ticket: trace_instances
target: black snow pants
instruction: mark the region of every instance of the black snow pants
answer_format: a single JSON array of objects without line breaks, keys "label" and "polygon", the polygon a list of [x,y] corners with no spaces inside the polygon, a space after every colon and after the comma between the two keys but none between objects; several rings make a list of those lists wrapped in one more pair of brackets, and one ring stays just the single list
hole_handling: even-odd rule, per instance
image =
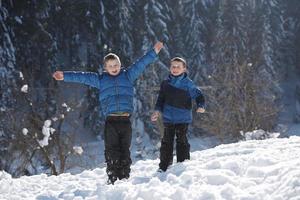
[{"label": "black snow pants", "polygon": [[160,155],[160,161],[159,168],[164,171],[166,171],[169,165],[173,164],[173,154],[174,138],[176,134],[176,150],[177,162],[182,162],[187,159],[190,159],[190,145],[188,142],[187,136],[188,124],[173,124],[165,123],[164,126],[164,134],[161,142]]},{"label": "black snow pants", "polygon": [[106,170],[108,177],[108,181],[113,184],[117,179],[129,178],[130,172],[130,168],[132,161],[130,157],[130,148],[132,135],[132,131],[130,117],[124,116],[108,116],[105,122],[104,138],[105,148],[105,158],[107,166]]}]

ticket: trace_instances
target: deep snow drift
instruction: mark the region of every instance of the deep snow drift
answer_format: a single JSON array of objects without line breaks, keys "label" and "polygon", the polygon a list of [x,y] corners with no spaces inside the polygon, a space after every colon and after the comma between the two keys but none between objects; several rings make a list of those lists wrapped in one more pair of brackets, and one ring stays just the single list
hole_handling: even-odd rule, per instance
[{"label": "deep snow drift", "polygon": [[38,175],[29,177],[23,177],[16,179],[12,179],[10,175],[4,172],[0,172],[0,199],[37,199],[41,200],[58,199],[94,199],[109,200],[132,199],[147,199],[152,200],[163,199],[192,200],[190,199],[205,200],[221,199],[232,200],[242,199],[245,200],[300,200],[300,137],[294,136],[289,138],[261,140],[254,140],[225,145],[221,145],[211,149],[191,153],[191,160],[180,163],[175,163],[164,173],[160,173],[156,172],[158,165],[158,160],[137,161],[132,167],[131,177],[125,181],[117,181],[115,185],[106,185],[106,178],[105,168],[99,168],[76,175],[66,174],[55,176]]}]

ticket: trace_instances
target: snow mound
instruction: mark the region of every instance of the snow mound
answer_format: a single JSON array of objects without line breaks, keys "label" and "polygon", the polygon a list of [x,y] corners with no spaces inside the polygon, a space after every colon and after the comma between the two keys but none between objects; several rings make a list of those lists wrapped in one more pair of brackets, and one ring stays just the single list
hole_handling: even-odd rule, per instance
[{"label": "snow mound", "polygon": [[131,177],[127,180],[118,181],[113,185],[106,185],[106,178],[105,168],[98,168],[91,171],[85,171],[78,175],[64,174],[56,176],[39,175],[14,179],[8,174],[4,172],[0,172],[0,199],[27,199],[50,200],[50,199],[77,200],[85,199],[118,200],[122,199],[129,200],[133,199],[146,200],[170,199],[179,200],[213,200],[217,199],[236,200],[300,200],[300,137],[294,136],[289,138],[276,138],[264,140],[254,140],[218,146],[214,148],[206,150],[193,152],[191,155],[191,160],[180,163],[173,164],[165,173],[160,173],[156,172],[159,160],[148,160],[136,162],[132,167]]}]

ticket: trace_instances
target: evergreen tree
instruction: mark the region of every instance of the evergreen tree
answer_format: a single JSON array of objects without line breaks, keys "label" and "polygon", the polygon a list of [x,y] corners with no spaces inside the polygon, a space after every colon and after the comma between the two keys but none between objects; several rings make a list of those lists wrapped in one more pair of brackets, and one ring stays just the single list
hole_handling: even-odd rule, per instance
[{"label": "evergreen tree", "polygon": [[15,48],[12,42],[12,37],[14,34],[9,25],[9,15],[6,4],[2,6],[0,5],[0,80],[0,95],[1,99],[0,104],[0,163],[0,170],[6,170],[9,168],[8,155],[9,154],[8,150],[10,141],[14,134],[15,134],[10,123],[11,117],[9,113],[17,107],[15,99],[15,96],[18,91],[17,90],[16,72],[15,71],[16,69],[15,64],[16,66]]},{"label": "evergreen tree", "polygon": [[[0,1],[0,74],[1,78],[0,133],[2,152],[7,151],[9,135],[14,136],[20,134],[24,126],[32,132],[39,132],[45,120],[60,112],[61,102],[66,100],[69,96],[64,87],[71,87],[70,92],[83,91],[75,101],[68,100],[67,105],[77,102],[76,110],[78,117],[73,113],[69,118],[76,118],[81,125],[83,120],[86,128],[97,134],[102,130],[104,120],[99,115],[98,91],[81,85],[75,90],[72,85],[59,84],[50,77],[55,70],[69,70],[103,72],[102,59],[108,52],[114,52],[120,56],[123,66],[127,66],[145,53],[158,39],[166,44],[159,56],[159,61],[147,68],[145,73],[137,81],[134,102],[136,113],[133,117],[133,125],[138,127],[142,137],[143,126],[152,139],[157,140],[162,126],[158,128],[149,123],[150,112],[153,108],[160,83],[168,75],[169,59],[175,56],[182,56],[187,60],[190,77],[198,84],[205,87],[203,91],[207,96],[208,108],[206,114],[198,115],[192,126],[201,129],[192,129],[194,133],[205,131],[238,137],[239,130],[247,131],[257,128],[269,130],[274,127],[274,121],[277,111],[273,102],[278,102],[278,97],[281,92],[277,86],[278,76],[282,81],[291,73],[296,76],[294,68],[299,71],[300,56],[300,17],[299,12],[300,2],[296,0],[283,1],[275,0],[197,0],[193,1],[153,0],[106,0],[102,1],[92,0],[61,1],[57,0],[22,1],[12,0],[8,1]],[[20,88],[27,83],[29,92],[25,94],[20,92]],[[73,125],[65,120],[60,133],[67,131],[64,127]],[[23,72],[23,79],[19,78],[17,71]],[[139,148],[143,150],[143,144],[138,141]],[[80,133],[73,127],[77,135],[87,133]],[[19,146],[23,145],[20,138]],[[60,127],[59,122],[55,126]]]},{"label": "evergreen tree", "polygon": [[[264,40],[264,34],[261,30],[263,28],[254,10],[248,2],[234,1],[221,1],[218,22],[218,32],[215,39],[213,59],[214,71],[212,75],[211,82],[212,89],[208,94],[210,101],[210,112],[204,123],[209,132],[215,133],[222,139],[231,136],[238,139],[240,131],[251,131],[258,128],[262,128],[268,130],[273,127],[276,114],[274,99],[270,98],[273,94],[271,89],[275,84],[262,67],[265,65],[264,60],[261,56],[264,51],[264,47],[259,45],[263,43],[252,43],[255,41],[260,41]],[[261,32],[262,35],[256,34]],[[268,105],[268,110],[265,106]]]},{"label": "evergreen tree", "polygon": [[282,7],[279,0],[260,0],[255,5],[255,9],[257,9],[257,15],[261,17],[263,25],[262,35],[262,39],[263,55],[264,59],[265,67],[272,76],[276,77],[277,72],[282,72],[282,64],[280,58],[280,53],[282,53],[281,48],[281,44],[283,43],[284,33],[282,25],[283,13]]}]

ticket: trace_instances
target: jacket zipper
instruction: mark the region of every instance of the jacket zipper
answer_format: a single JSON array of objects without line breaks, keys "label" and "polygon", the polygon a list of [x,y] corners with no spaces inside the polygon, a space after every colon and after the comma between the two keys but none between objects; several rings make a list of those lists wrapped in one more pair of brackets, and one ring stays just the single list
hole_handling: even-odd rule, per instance
[{"label": "jacket zipper", "polygon": [[116,98],[116,102],[117,112],[121,111],[120,110],[119,108],[118,97],[119,97],[117,87],[117,81],[115,77],[114,78],[115,82],[115,86]]}]

